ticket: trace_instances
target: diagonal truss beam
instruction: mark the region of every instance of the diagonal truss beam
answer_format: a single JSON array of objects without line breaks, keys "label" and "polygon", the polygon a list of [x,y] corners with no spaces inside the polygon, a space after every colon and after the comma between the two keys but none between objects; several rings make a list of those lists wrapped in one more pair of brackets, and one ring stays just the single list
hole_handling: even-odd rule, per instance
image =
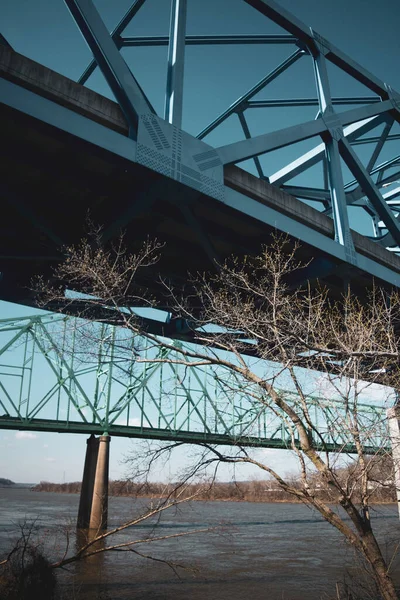
[{"label": "diagonal truss beam", "polygon": [[[245,160],[310,138],[325,133],[329,128],[321,117],[317,119],[269,133],[260,135],[248,140],[244,140],[216,148],[221,161],[225,165],[240,162]],[[337,121],[342,127],[351,123],[367,119],[371,117],[379,115],[391,109],[393,104],[389,99],[382,102],[343,112],[337,114]]]},{"label": "diagonal truss beam", "polygon": [[384,82],[364,68],[331,44],[316,32],[312,32],[309,27],[296,17],[272,0],[245,0],[245,2],[285,29],[307,45],[311,49],[315,49],[315,37],[319,39],[326,49],[326,58],[367,87],[373,92],[379,95],[383,98],[388,98],[388,91]]},{"label": "diagonal truss beam", "polygon": [[339,140],[339,147],[340,153],[349,168],[360,184],[361,189],[369,199],[380,218],[383,220],[394,240],[399,246],[400,242],[400,229],[399,224],[393,213],[387,205],[370,175],[362,164],[360,160],[346,139],[344,138]]},{"label": "diagonal truss beam", "polygon": [[91,0],[64,0],[90,48],[110,87],[122,109],[129,125],[131,137],[136,137],[138,122],[141,115],[155,112],[146,96],[120,54],[118,49]]},{"label": "diagonal truss beam", "polygon": [[246,103],[255,95],[283,73],[291,66],[297,62],[305,53],[303,49],[298,49],[272,71],[262,79],[254,86],[243,95],[236,100],[229,108],[220,115],[210,124],[197,135],[197,139],[202,139],[210,133],[230,116],[236,112],[241,111],[246,107]]},{"label": "diagonal truss beam", "polygon": [[[288,181],[316,164],[324,158],[325,150],[325,144],[321,143],[310,151],[304,154],[281,169],[270,176],[269,179],[270,183],[279,186],[283,185]],[[387,120],[386,114],[370,118],[364,121],[349,125],[344,128],[344,135],[352,143],[359,137],[363,135]]]},{"label": "diagonal truss beam", "polygon": [[[145,2],[145,0],[135,0],[135,1],[125,14],[115,29],[112,31],[111,36],[119,49],[123,45],[122,42],[121,35],[124,30],[134,17]],[[95,70],[97,66],[97,62],[94,58],[89,64],[79,79],[78,78],[78,83],[83,85],[88,79]],[[168,44],[168,38],[165,39],[167,40],[166,44]]]}]

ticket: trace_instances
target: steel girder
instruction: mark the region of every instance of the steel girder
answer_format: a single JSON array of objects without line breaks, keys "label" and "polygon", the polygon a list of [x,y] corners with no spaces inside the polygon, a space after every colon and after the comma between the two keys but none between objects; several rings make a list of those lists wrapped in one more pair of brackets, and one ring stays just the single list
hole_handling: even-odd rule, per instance
[{"label": "steel girder", "polygon": [[[396,252],[400,238],[397,205],[390,202],[398,195],[382,194],[382,188],[397,179],[398,156],[375,167],[379,157],[389,146],[395,150],[399,135],[392,132],[393,124],[400,121],[400,96],[394,89],[359,65],[324,38],[271,0],[243,0],[286,31],[281,34],[186,35],[186,0],[171,0],[171,23],[169,36],[124,36],[125,27],[136,17],[146,0],[136,0],[110,35],[91,0],[65,0],[71,12],[95,57],[78,81],[85,82],[98,64],[122,108],[130,128],[130,140],[9,82],[1,81],[2,101],[44,121],[134,161],[139,162],[228,204],[232,198],[231,190],[223,186],[223,165],[240,162],[249,158],[253,159],[258,176],[300,198],[312,201],[334,220],[336,250],[329,239],[318,240],[318,249],[360,268],[366,267],[366,259],[355,252],[348,212],[349,205],[363,211],[371,218],[376,242]],[[222,44],[264,44],[296,47],[292,53],[233,103],[198,134],[197,139],[181,130],[185,45],[218,45]],[[168,61],[165,103],[165,119],[156,115],[147,97],[119,52],[122,47],[168,45]],[[257,94],[300,61],[309,60],[315,71],[316,95],[308,98],[254,99]],[[316,119],[253,137],[247,116],[252,109],[267,110],[277,107],[298,107],[316,104],[319,109]],[[313,138],[320,138],[322,142],[275,173],[268,173],[261,159],[264,154]],[[369,90],[369,94],[351,97],[331,96],[327,66],[330,62]],[[245,140],[214,148],[199,141],[222,125],[232,114],[237,114]],[[293,179],[319,164],[323,170],[324,186],[299,185]],[[288,228],[282,215],[269,223],[304,240],[302,228],[297,222]],[[353,146],[361,145],[371,147],[371,155],[364,165],[355,152]],[[355,181],[346,182],[342,173],[342,162],[354,173]],[[392,272],[387,281],[397,284],[397,274]],[[384,130],[376,136],[369,133],[380,125]],[[340,113],[335,110],[337,105],[352,107]],[[235,209],[247,212],[247,198],[245,203]],[[182,148],[182,157],[176,155],[176,148]],[[206,252],[211,256],[216,255],[210,247]],[[310,239],[315,239],[314,231],[310,230]],[[367,272],[380,271],[377,267]]]},{"label": "steel girder", "polygon": [[[48,315],[0,320],[0,428],[10,429],[80,433],[93,433],[189,442],[281,448],[290,448],[290,436],[278,411],[270,405],[267,397],[258,400],[260,393],[246,382],[215,367],[183,367],[175,362],[179,357],[173,351],[147,344],[145,340],[131,335],[127,330],[96,322],[90,323],[70,317]],[[353,453],[356,449],[339,424],[346,414],[346,403],[338,399],[309,396],[307,400],[310,414],[319,433],[321,450]],[[388,446],[384,402],[372,404],[358,403],[358,414],[363,425],[361,433],[367,452],[375,453]],[[296,409],[298,398],[294,392],[281,390],[286,399]]]},{"label": "steel girder", "polygon": [[[100,31],[97,14],[92,16],[91,0],[65,0],[97,59],[98,49],[103,42],[113,46],[112,53],[115,60],[115,50],[123,47],[169,45],[165,111],[165,120],[178,127],[182,124],[184,53],[186,44],[296,44],[298,49],[254,86],[240,97],[198,134],[198,139],[203,139],[233,114],[237,114],[246,140],[215,148],[213,160],[222,164],[236,164],[252,157],[258,175],[281,187],[319,162],[323,164],[327,186],[326,192],[319,194],[319,188],[305,194],[292,185],[286,189],[301,199],[310,199],[318,203],[333,217],[335,229],[335,241],[345,249],[345,259],[352,264],[359,263],[354,248],[347,209],[348,203],[366,210],[374,222],[376,241],[396,250],[400,240],[400,224],[381,191],[380,181],[371,179],[372,171],[385,143],[398,140],[398,135],[389,135],[393,122],[400,121],[400,97],[394,89],[362,67],[316,32],[271,0],[243,0],[248,4],[288,32],[280,35],[199,35],[185,36],[186,0],[171,0],[171,21],[170,36],[123,37],[124,30],[145,2],[136,0],[107,41],[104,28]],[[315,67],[317,98],[296,98],[276,100],[253,100],[251,99],[305,55],[310,55]],[[255,108],[294,107],[314,104],[320,106],[316,120],[253,137],[244,112]],[[322,143],[277,173],[266,174],[260,160],[260,156],[286,146],[318,136],[322,138]],[[334,98],[330,94],[327,62],[331,62],[372,92],[374,96],[344,97]],[[342,173],[342,160],[354,174],[360,191],[356,200],[347,193]],[[363,165],[351,147],[352,143],[373,145],[372,156],[367,165]],[[137,98],[129,100],[130,106],[128,112],[150,111],[146,100],[136,108]],[[381,135],[367,138],[362,137],[383,122],[387,124]],[[115,70],[111,75],[108,70],[109,83],[117,82],[123,90],[124,86]],[[93,60],[79,81],[84,82],[96,66]],[[334,105],[359,106],[339,113],[335,112]],[[107,77],[101,57],[98,62]],[[90,37],[87,30],[93,17]],[[85,10],[87,14],[83,23],[82,15]],[[376,227],[378,220],[381,224],[379,231]],[[98,26],[98,37],[94,31]],[[358,202],[364,196],[366,201]],[[387,229],[389,236],[383,235]]]}]

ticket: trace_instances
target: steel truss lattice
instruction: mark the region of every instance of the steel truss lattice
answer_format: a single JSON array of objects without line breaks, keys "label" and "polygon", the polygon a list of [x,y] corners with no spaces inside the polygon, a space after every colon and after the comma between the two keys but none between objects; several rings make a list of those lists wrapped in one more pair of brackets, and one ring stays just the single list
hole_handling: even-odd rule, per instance
[{"label": "steel truss lattice", "polygon": [[[396,185],[400,177],[399,133],[393,133],[393,125],[400,122],[400,95],[389,85],[370,73],[316,32],[271,0],[242,0],[267,18],[279,25],[287,33],[258,35],[186,35],[186,0],[172,0],[170,36],[124,36],[124,32],[146,0],[136,0],[110,35],[90,0],[65,0],[95,57],[78,81],[84,84],[98,64],[120,104],[131,127],[131,136],[140,140],[145,126],[164,127],[166,122],[179,129],[182,123],[185,47],[189,45],[254,44],[289,45],[295,50],[280,64],[236,100],[197,135],[197,140],[203,140],[233,115],[237,115],[246,140],[214,148],[204,145],[202,153],[198,145],[197,155],[205,172],[210,165],[217,167],[253,159],[257,175],[300,199],[312,202],[334,220],[335,239],[344,249],[346,262],[358,264],[350,226],[348,207],[357,207],[371,218],[371,239],[397,253],[400,242],[399,208],[400,200],[400,187]],[[157,115],[118,51],[123,47],[168,45],[168,69],[163,119]],[[316,93],[308,98],[254,99],[256,95],[300,60],[310,60],[315,73]],[[319,109],[315,120],[252,137],[248,121],[248,114],[255,109],[278,107],[294,108],[314,105]],[[264,154],[319,136],[323,141],[274,173],[266,173],[260,159]],[[328,65],[333,64],[369,91],[369,95],[354,97],[332,97]],[[324,183],[323,188],[295,184],[291,181],[318,164],[322,166]],[[366,161],[359,158],[356,146],[368,147],[370,154]],[[393,158],[379,162],[379,158],[389,146]],[[344,182],[343,165],[352,173],[354,180]],[[338,112],[335,106],[346,106],[345,110]]]},{"label": "steel truss lattice", "polygon": [[[249,384],[214,367],[184,367],[174,362],[179,357],[174,352],[147,342],[124,329],[62,316],[49,315],[0,320],[0,427],[6,429],[103,434],[196,443],[239,445],[285,449],[291,446],[291,438],[282,418],[266,397],[261,399],[259,390],[255,393]],[[329,451],[354,452],[355,448],[340,424],[347,412],[343,401],[310,396],[308,400],[310,413],[321,437],[319,447]],[[367,452],[373,453],[388,447],[386,414],[383,405],[360,403],[358,410],[363,439]],[[298,400],[296,394],[282,390],[286,400],[295,408]],[[170,362],[145,362],[159,358]]]}]

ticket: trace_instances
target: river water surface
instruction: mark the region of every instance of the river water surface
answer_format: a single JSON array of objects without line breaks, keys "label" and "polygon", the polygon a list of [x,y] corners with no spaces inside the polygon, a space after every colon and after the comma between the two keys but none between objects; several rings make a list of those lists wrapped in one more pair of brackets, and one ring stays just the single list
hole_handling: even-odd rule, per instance
[{"label": "river water surface", "polygon": [[[118,542],[145,538],[150,535],[163,536],[206,528],[216,528],[215,530],[135,546],[141,553],[183,564],[188,570],[178,569],[179,577],[166,564],[145,559],[129,552],[106,553],[75,565],[69,572],[59,573],[61,598],[89,600],[124,600],[130,598],[137,600],[318,600],[335,598],[335,583],[342,580],[345,572],[358,573],[353,550],[347,546],[339,534],[317,514],[305,506],[297,504],[218,502],[195,502],[164,514],[156,529],[153,522],[146,522],[118,535]],[[53,557],[61,556],[65,546],[65,537],[61,530],[71,530],[74,547],[74,529],[79,499],[77,495],[32,492],[26,489],[0,489],[0,551],[3,555],[15,540],[18,523],[35,521],[36,534]],[[389,557],[400,540],[400,527],[396,505],[379,505],[374,508],[373,522],[385,554]],[[109,499],[109,526],[113,527],[137,514],[147,501],[121,497]],[[397,555],[392,562],[393,577],[400,585],[400,559]]]}]

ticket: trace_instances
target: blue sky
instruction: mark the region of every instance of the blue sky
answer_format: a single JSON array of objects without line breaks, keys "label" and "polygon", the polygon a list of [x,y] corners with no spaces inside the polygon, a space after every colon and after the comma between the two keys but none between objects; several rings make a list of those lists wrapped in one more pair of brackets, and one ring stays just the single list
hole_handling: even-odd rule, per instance
[{"label": "blue sky", "polygon": [[[316,0],[280,0],[282,5],[368,69],[399,90],[400,78],[398,67],[400,12],[397,0],[382,0],[378,3],[370,0],[338,0],[331,2]],[[292,47],[251,46],[243,47],[197,47],[187,47],[185,78],[183,128],[194,135],[293,51]],[[91,58],[90,53],[62,0],[4,0],[0,5],[0,31],[17,51],[73,79],[77,79]],[[32,434],[0,431],[0,475],[19,481],[37,481],[45,479],[56,481],[81,479],[86,436],[73,436],[65,434]],[[280,29],[240,0],[188,0],[188,34],[245,33],[283,33]],[[159,113],[163,113],[163,93],[166,75],[166,48],[124,49],[124,55],[130,67]],[[315,96],[311,63],[303,58],[300,63],[258,97],[265,98]],[[148,0],[126,31],[126,35],[167,35],[169,21],[169,0]],[[249,124],[253,134],[275,129],[315,117],[315,107],[301,110],[255,110],[249,117]],[[96,5],[110,29],[115,26],[130,4],[129,0],[100,0]],[[368,91],[331,68],[333,95],[369,95]],[[123,475],[125,467],[118,462],[132,445],[128,440],[112,439],[110,477],[115,478]],[[242,138],[237,120],[233,118],[206,140],[217,146]],[[262,159],[269,175],[294,158],[289,149]],[[284,472],[294,467],[290,457],[276,451],[267,451],[268,461]],[[0,302],[0,317],[24,315],[30,312],[25,308]],[[98,69],[87,85],[105,95],[111,95]],[[304,152],[311,147],[308,141],[300,147]],[[177,456],[173,466],[181,464],[183,456]],[[317,182],[319,175],[314,171],[310,176]],[[359,227],[368,227],[364,222]]]}]

